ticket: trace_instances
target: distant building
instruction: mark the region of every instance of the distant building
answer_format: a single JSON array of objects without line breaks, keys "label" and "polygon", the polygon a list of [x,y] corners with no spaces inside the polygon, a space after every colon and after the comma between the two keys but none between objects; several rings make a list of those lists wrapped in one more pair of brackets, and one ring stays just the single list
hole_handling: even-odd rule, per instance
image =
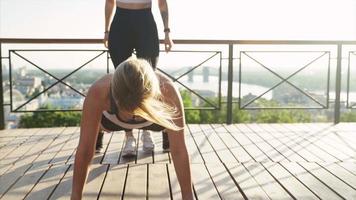
[{"label": "distant building", "polygon": [[[201,96],[205,98],[217,97],[218,96],[216,92],[209,90],[193,90]],[[205,103],[205,101],[199,97],[195,95],[192,95],[191,98],[193,105],[194,106],[203,106],[201,105]]]},{"label": "distant building", "polygon": [[43,90],[42,81],[42,79],[38,77],[22,77],[15,80],[14,83],[13,89],[15,89],[19,90],[22,94],[26,96],[30,96],[34,94],[37,90],[38,92],[42,90]]},{"label": "distant building", "polygon": [[38,77],[23,77],[20,79],[16,80],[16,84],[23,86],[31,87],[36,88],[41,86],[42,84],[42,79]]},{"label": "distant building", "polygon": [[25,77],[27,74],[27,70],[26,66],[22,66],[24,67],[19,68],[18,73],[20,77]]},{"label": "distant building", "polygon": [[55,107],[55,108],[66,109],[81,109],[82,106],[84,101],[84,97],[78,98],[65,97],[63,98],[48,98],[45,104],[49,104]]}]

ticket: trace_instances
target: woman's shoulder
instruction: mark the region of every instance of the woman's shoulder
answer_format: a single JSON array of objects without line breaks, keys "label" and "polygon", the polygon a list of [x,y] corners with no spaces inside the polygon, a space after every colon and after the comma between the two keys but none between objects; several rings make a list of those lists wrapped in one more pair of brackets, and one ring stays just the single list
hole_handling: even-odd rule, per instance
[{"label": "woman's shoulder", "polygon": [[88,92],[87,97],[99,98],[100,99],[105,98],[107,97],[109,93],[110,83],[112,75],[111,74],[107,74],[99,79],[95,82],[93,84],[89,89]]},{"label": "woman's shoulder", "polygon": [[179,93],[177,89],[175,84],[174,83],[171,78],[164,74],[160,72],[156,72],[158,78],[160,83],[160,88],[163,96],[173,97],[174,96],[179,96]]},{"label": "woman's shoulder", "polygon": [[157,77],[160,83],[160,86],[163,93],[165,89],[170,91],[175,88],[173,81],[166,75],[160,72],[156,72]]}]

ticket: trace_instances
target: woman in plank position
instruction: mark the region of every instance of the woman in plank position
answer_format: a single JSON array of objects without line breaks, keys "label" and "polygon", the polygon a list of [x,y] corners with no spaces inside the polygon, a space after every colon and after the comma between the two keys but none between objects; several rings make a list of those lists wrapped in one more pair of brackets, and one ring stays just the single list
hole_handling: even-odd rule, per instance
[{"label": "woman in plank position", "polygon": [[86,181],[89,166],[94,155],[97,136],[100,128],[109,131],[115,131],[131,129],[140,129],[158,131],[166,130],[170,144],[170,148],[173,161],[177,176],[181,189],[182,198],[189,200],[193,198],[189,158],[185,144],[184,137],[184,130],[185,122],[182,101],[179,91],[175,88],[171,80],[159,72],[154,72],[148,61],[141,59],[131,59],[125,61],[118,66],[114,73],[106,75],[94,83],[90,88],[84,102],[80,133],[80,138],[75,157],[74,170],[71,200],[81,199],[84,185]]}]

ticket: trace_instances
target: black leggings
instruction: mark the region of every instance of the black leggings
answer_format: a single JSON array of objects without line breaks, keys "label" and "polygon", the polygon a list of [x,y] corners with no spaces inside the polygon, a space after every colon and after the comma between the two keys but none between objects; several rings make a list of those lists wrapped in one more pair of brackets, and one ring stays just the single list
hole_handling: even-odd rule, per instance
[{"label": "black leggings", "polygon": [[136,52],[136,56],[139,58],[143,58],[150,62],[150,63],[155,70],[159,53],[159,42],[156,24],[154,19],[150,8],[146,9],[135,10],[125,9],[117,7],[115,15],[113,20],[111,24],[108,43],[109,43],[109,50],[110,56],[115,68],[122,62],[131,56],[134,49]]}]

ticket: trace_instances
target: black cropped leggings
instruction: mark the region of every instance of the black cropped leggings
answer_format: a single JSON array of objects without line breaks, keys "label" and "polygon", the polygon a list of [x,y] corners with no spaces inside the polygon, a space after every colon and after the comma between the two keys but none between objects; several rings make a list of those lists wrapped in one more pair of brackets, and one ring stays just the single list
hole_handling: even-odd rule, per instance
[{"label": "black cropped leggings", "polygon": [[108,43],[110,56],[115,68],[122,62],[131,56],[135,49],[136,56],[139,58],[143,58],[150,62],[150,63],[155,70],[159,54],[159,41],[156,24],[154,19],[150,8],[146,9],[135,10],[125,9],[117,7],[115,15],[111,24]]}]

